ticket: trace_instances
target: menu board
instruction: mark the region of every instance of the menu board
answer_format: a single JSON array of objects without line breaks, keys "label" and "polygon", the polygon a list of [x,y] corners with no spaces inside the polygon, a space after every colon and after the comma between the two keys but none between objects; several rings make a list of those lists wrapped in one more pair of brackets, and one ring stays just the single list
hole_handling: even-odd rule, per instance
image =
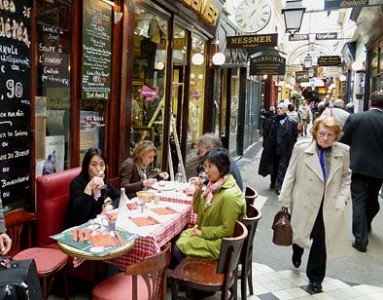
[{"label": "menu board", "polygon": [[31,20],[31,1],[21,0],[13,0],[9,6],[0,5],[0,12],[3,24],[0,36],[0,175],[0,191],[4,209],[9,210],[23,205],[30,197],[31,177],[30,179],[31,161],[31,100],[30,96],[31,56],[31,34],[30,30]]},{"label": "menu board", "polygon": [[82,99],[109,99],[110,93],[111,48],[112,20],[112,6],[102,1],[90,0],[84,0],[83,15],[83,47],[82,84]]},{"label": "menu board", "polygon": [[70,53],[65,48],[63,41],[64,31],[60,28],[46,24],[37,24],[39,34],[37,51],[38,53],[38,81],[41,86],[44,86],[44,90],[40,92],[42,96],[46,96],[46,90],[53,86],[56,87],[70,87],[70,73],[69,69]]}]

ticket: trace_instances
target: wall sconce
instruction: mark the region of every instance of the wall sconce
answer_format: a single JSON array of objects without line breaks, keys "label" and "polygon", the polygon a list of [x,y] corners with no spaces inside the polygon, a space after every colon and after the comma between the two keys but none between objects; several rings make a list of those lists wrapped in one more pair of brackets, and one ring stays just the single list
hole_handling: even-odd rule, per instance
[{"label": "wall sconce", "polygon": [[160,71],[164,69],[165,68],[165,64],[161,61],[159,61],[155,63],[155,70],[159,70]]},{"label": "wall sconce", "polygon": [[352,70],[357,71],[359,71],[364,69],[363,62],[359,60],[355,60],[357,61],[353,62],[351,66]]},{"label": "wall sconce", "polygon": [[340,75],[339,77],[339,81],[343,82],[348,78],[344,75]]},{"label": "wall sconce", "polygon": [[282,14],[284,14],[286,33],[290,33],[288,34],[293,35],[296,33],[300,31],[301,26],[303,18],[303,16],[306,10],[306,8],[302,6],[302,0],[291,0],[286,2],[286,5],[284,9],[282,9]]},{"label": "wall sconce", "polygon": [[193,54],[193,55],[191,59],[193,65],[202,65],[204,62],[204,56],[200,53],[197,53]]}]

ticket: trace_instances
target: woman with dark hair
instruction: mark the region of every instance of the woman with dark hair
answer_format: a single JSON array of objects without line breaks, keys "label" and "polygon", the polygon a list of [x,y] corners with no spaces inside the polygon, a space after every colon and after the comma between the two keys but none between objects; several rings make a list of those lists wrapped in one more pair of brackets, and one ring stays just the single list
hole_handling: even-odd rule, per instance
[{"label": "woman with dark hair", "polygon": [[118,206],[118,201],[121,193],[107,180],[105,176],[107,165],[107,160],[102,151],[96,148],[89,148],[84,157],[82,164],[82,169],[79,175],[73,179],[70,185],[70,191],[67,216],[65,221],[66,225],[66,228],[82,224],[94,218],[99,214],[104,212],[109,211]]},{"label": "woman with dark hair", "polygon": [[193,198],[193,209],[197,216],[197,224],[193,227],[182,232],[176,243],[173,254],[176,261],[179,262],[185,256],[195,256],[209,258],[217,260],[219,257],[222,238],[232,236],[236,220],[242,219],[246,213],[246,204],[244,196],[242,192],[239,188],[232,174],[230,174],[230,160],[226,149],[222,148],[216,148],[206,153],[204,159],[204,167],[209,179],[209,183],[204,191],[202,178],[194,177],[190,179],[190,183],[194,184],[195,188],[195,192]]}]

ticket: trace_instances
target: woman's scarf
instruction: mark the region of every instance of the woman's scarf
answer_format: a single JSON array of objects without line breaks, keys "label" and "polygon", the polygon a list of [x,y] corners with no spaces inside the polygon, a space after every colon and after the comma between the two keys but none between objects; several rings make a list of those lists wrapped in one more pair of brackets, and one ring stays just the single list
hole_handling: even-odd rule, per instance
[{"label": "woman's scarf", "polygon": [[135,165],[136,165],[139,175],[140,176],[142,181],[146,180],[147,178],[146,170],[146,166],[145,165],[141,165],[136,163]]},{"label": "woman's scarf", "polygon": [[211,205],[213,198],[213,194],[222,187],[223,183],[226,181],[227,177],[227,175],[226,175],[222,177],[217,181],[213,183],[211,182],[210,181],[206,189],[203,193],[204,197],[205,195],[206,197],[205,209],[206,209],[211,206]]}]

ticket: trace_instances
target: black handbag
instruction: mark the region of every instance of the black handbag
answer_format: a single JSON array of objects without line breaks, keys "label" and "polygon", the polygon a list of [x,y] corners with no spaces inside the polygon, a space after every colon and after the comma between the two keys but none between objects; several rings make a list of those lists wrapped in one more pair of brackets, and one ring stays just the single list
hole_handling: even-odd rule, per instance
[{"label": "black handbag", "polygon": [[292,245],[292,237],[293,233],[291,225],[291,216],[288,212],[288,209],[285,207],[281,207],[283,208],[279,211],[278,211],[274,218],[274,221],[272,226],[273,232],[273,238],[272,240],[274,244],[281,246],[288,246]]},{"label": "black handbag", "polygon": [[39,300],[43,299],[35,262],[33,259],[27,260],[14,260],[10,257],[0,257],[2,261],[0,267],[0,300]]}]

